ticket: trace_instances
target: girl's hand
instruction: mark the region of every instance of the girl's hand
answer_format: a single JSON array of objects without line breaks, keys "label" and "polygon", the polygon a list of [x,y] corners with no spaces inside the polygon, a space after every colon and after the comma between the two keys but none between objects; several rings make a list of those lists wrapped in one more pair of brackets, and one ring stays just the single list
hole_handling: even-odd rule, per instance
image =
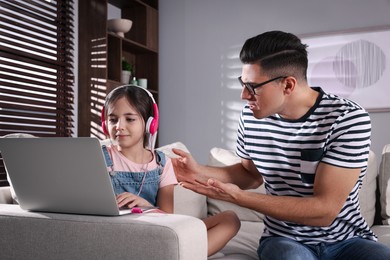
[{"label": "girl's hand", "polygon": [[117,203],[119,208],[123,208],[123,207],[127,208],[140,207],[152,207],[153,205],[151,204],[146,200],[141,197],[138,196],[128,192],[125,192],[120,194],[116,196]]}]

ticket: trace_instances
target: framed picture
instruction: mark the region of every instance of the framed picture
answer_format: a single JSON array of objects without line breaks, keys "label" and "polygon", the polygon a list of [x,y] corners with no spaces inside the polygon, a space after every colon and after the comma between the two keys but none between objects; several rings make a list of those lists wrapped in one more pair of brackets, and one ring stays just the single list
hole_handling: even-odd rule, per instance
[{"label": "framed picture", "polygon": [[308,53],[309,63],[307,76],[310,86],[320,86],[324,91],[344,97],[356,102],[365,108],[368,112],[375,112],[390,111],[390,26],[382,27],[369,28],[350,31],[344,31],[312,35],[301,35],[302,42],[308,45]]}]

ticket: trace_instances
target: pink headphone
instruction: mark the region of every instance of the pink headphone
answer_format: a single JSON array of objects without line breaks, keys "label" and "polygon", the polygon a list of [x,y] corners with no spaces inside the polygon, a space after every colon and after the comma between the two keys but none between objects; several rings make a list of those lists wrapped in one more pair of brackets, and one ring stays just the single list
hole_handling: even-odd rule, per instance
[{"label": "pink headphone", "polygon": [[[146,89],[135,85],[123,85],[125,86],[120,86],[111,91],[112,92],[119,88],[126,87],[137,87],[143,90],[148,94],[151,99],[153,103],[153,116],[149,117],[146,123],[146,132],[152,134],[150,135],[155,135],[158,129],[159,119],[159,113],[157,104],[154,99],[153,95]],[[101,124],[103,132],[107,137],[109,134],[106,124],[105,111],[105,106],[103,106],[101,112]]]}]

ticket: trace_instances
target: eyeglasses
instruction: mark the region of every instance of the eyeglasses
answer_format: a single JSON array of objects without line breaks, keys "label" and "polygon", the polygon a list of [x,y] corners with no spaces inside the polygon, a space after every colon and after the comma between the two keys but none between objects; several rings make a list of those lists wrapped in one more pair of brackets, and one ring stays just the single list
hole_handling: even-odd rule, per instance
[{"label": "eyeglasses", "polygon": [[255,89],[267,84],[271,82],[280,79],[288,77],[286,76],[279,76],[258,84],[245,83],[242,81],[242,77],[240,76],[238,79],[241,85],[247,89],[251,95],[256,95]]}]

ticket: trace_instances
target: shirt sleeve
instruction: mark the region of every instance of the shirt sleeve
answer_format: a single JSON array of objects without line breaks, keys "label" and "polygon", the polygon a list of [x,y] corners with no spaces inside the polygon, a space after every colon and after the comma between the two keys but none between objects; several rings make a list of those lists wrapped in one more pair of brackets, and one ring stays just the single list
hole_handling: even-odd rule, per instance
[{"label": "shirt sleeve", "polygon": [[161,188],[168,185],[174,185],[178,183],[178,182],[175,175],[171,159],[168,157],[166,157],[166,163],[164,167],[162,175],[161,175],[159,188]]},{"label": "shirt sleeve", "polygon": [[334,127],[333,132],[324,157],[322,161],[336,166],[348,168],[357,168],[366,167],[370,146],[371,124],[369,114],[363,110],[355,110],[345,114],[338,119]]},{"label": "shirt sleeve", "polygon": [[250,159],[250,157],[246,151],[245,148],[245,137],[244,128],[245,130],[244,123],[244,109],[241,113],[238,126],[237,133],[236,153],[236,154],[243,159]]}]

